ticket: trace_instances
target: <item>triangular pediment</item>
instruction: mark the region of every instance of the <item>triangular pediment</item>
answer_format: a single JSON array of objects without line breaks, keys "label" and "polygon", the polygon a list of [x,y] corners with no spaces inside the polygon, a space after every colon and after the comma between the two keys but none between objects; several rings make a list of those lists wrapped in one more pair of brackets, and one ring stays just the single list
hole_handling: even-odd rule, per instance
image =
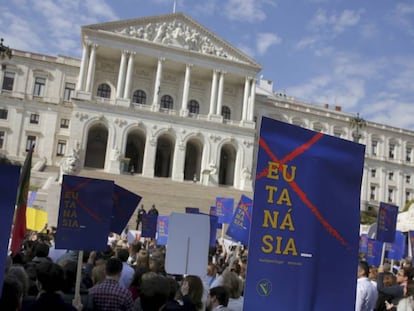
[{"label": "triangular pediment", "polygon": [[259,68],[262,67],[251,58],[187,16],[181,13],[170,14],[138,19],[134,19],[84,26],[83,29],[95,30],[114,34],[133,39],[146,41],[173,47],[192,51],[198,53],[226,59],[251,65]]}]

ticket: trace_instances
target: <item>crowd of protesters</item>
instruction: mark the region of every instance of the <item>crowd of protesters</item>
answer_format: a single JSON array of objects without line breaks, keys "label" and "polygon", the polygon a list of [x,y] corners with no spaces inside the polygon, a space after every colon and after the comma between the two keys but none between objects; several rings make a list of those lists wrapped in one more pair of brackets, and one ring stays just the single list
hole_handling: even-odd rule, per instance
[{"label": "crowd of protesters", "polygon": [[[0,306],[1,311],[15,310],[74,310],[99,311],[124,310],[133,311],[184,310],[189,311],[222,310],[243,311],[243,294],[247,262],[247,249],[236,245],[229,248],[222,243],[217,242],[215,247],[210,248],[208,265],[204,276],[188,275],[170,275],[165,270],[165,261],[166,251],[164,246],[157,246],[154,239],[144,239],[127,242],[126,235],[121,236],[111,233],[108,237],[107,251],[101,252],[83,252],[55,249],[54,242],[55,228],[50,228],[44,232],[29,232],[18,254],[7,257]],[[386,262],[378,267],[369,265],[363,259],[359,261],[358,268],[355,311],[414,311],[414,270],[411,257],[399,262]],[[79,254],[84,255],[79,259],[82,263],[79,289],[76,288]]]},{"label": "crowd of protesters", "polygon": [[388,310],[395,311],[414,311],[414,272],[412,260],[409,256],[408,258],[397,262],[386,262],[379,266],[370,265],[364,260],[360,261],[358,267],[358,274],[356,300],[356,311],[384,311]]},{"label": "crowd of protesters", "polygon": [[[103,310],[107,311],[114,310],[185,310],[189,311],[222,310],[238,311],[243,309],[243,292],[248,250],[238,247],[229,250],[221,243],[217,242],[216,247],[210,249],[208,265],[205,276],[187,275],[168,275],[164,269],[166,251],[164,246],[157,246],[154,239],[136,240],[128,244],[126,236],[120,236],[111,233],[108,237],[108,246],[105,252],[83,252],[54,249],[54,236],[56,228],[50,228],[44,232],[28,234],[19,253],[8,257],[4,277],[3,290],[0,302],[0,311],[14,310]],[[83,254],[82,260],[80,290],[76,290],[76,282],[78,259],[78,254]]]}]

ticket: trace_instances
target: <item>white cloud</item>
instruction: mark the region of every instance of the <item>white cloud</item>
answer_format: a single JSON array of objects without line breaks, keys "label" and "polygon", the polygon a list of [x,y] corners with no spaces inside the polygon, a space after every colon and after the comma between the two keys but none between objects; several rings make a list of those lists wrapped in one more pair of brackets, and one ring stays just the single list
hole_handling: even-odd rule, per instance
[{"label": "white cloud", "polygon": [[261,55],[265,54],[268,49],[272,46],[281,43],[281,38],[277,35],[273,33],[259,33],[257,36],[257,45],[258,53]]},{"label": "white cloud", "polygon": [[[228,0],[224,7],[224,14],[231,20],[254,22],[262,21],[266,19],[266,14],[263,8],[263,1],[257,0]],[[269,1],[266,1],[266,4],[269,4]]]},{"label": "white cloud", "polygon": [[414,4],[402,3],[397,3],[393,13],[392,16],[391,22],[396,25],[400,27],[402,31],[406,32],[409,35],[414,36]]},{"label": "white cloud", "polygon": [[346,10],[342,11],[339,15],[336,13],[329,14],[326,10],[319,9],[315,14],[309,23],[310,28],[315,31],[321,31],[326,33],[330,33],[332,29],[334,34],[338,34],[344,32],[346,28],[354,26],[358,24],[361,17],[362,11],[356,12],[358,11]]},{"label": "white cloud", "polygon": [[375,102],[368,105],[366,107],[362,112],[366,119],[377,123],[384,124],[401,128],[409,129],[414,130],[414,120],[412,117],[414,114],[414,107],[413,102],[408,102],[406,101],[402,102],[393,98],[393,94],[389,97],[385,98],[381,101]]},{"label": "white cloud", "polygon": [[314,46],[314,44],[318,41],[318,37],[316,36],[309,36],[303,38],[295,44],[295,48],[299,50],[305,49],[305,48]]}]

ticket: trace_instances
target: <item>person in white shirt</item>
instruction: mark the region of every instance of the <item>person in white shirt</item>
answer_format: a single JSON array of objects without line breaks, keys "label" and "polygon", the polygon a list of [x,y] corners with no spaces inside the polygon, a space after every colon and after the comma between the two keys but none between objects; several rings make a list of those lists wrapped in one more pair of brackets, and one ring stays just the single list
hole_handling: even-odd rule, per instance
[{"label": "person in white shirt", "polygon": [[378,296],[378,292],[376,286],[372,283],[368,277],[369,273],[369,265],[364,261],[360,261],[358,265],[358,274],[356,300],[355,311],[373,311],[375,307]]}]

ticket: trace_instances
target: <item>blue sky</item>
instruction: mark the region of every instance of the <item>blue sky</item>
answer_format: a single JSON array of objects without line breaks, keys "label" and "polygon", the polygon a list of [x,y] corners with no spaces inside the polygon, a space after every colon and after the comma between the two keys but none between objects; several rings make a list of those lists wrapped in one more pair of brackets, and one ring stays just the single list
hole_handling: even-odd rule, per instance
[{"label": "blue sky", "polygon": [[[360,114],[366,120],[414,130],[414,2],[406,0],[378,0],[372,1],[346,0],[176,0],[176,12],[183,12],[222,38],[249,55],[263,66],[261,75],[274,82],[274,91],[285,93],[307,103],[337,105],[342,106],[343,111]],[[59,54],[76,57],[81,56],[80,27],[89,24],[172,13],[174,0],[0,0],[0,35],[10,47],[55,56]]]}]

